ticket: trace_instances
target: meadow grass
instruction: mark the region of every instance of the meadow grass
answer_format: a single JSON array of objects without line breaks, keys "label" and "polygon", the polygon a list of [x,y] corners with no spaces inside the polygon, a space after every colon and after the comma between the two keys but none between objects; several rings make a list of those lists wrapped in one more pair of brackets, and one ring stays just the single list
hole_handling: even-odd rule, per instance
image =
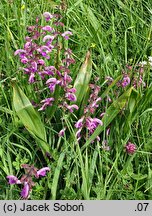
[{"label": "meadow grass", "polygon": [[[36,167],[50,166],[51,170],[46,177],[37,181],[30,194],[30,199],[101,199],[113,200],[152,199],[152,131],[152,69],[148,65],[144,71],[143,81],[147,84],[136,89],[129,86],[123,89],[116,85],[127,65],[132,66],[131,74],[132,78],[136,72],[136,65],[140,62],[148,59],[148,56],[152,56],[152,1],[148,0],[125,1],[119,0],[88,0],[73,0],[61,1],[65,9],[63,15],[65,25],[63,29],[73,31],[73,35],[68,42],[68,46],[72,49],[76,64],[71,66],[71,75],[74,83],[84,61],[87,51],[91,50],[91,65],[89,71],[92,70],[90,83],[95,83],[95,78],[99,77],[98,84],[101,88],[101,100],[100,108],[96,110],[95,116],[104,111],[108,114],[102,118],[103,126],[99,126],[91,137],[78,143],[75,135],[76,131],[74,125],[80,117],[82,103],[79,107],[80,111],[73,114],[66,114],[57,109],[51,115],[49,109],[44,112],[37,113],[31,104],[27,116],[27,109],[24,114],[18,114],[17,108],[16,95],[13,85],[14,81],[26,96],[24,104],[28,103],[27,100],[37,100],[37,95],[33,88],[28,82],[27,78],[18,68],[22,66],[18,58],[14,56],[14,52],[24,46],[27,26],[34,25],[35,18],[42,15],[45,11],[52,13],[58,12],[56,8],[61,2],[48,0],[27,1],[11,0],[0,0],[0,48],[1,52],[0,65],[0,159],[0,199],[20,199],[20,186],[7,184],[6,175],[14,175],[20,178],[23,173],[22,164],[32,164]],[[134,154],[127,154],[124,147],[129,141],[135,144],[137,148]],[[59,137],[58,132],[63,128],[62,124],[67,126],[68,131],[63,137]],[[112,77],[114,81],[111,85],[107,85],[106,76]],[[87,95],[83,90],[87,89],[88,83],[82,84],[80,91]],[[102,147],[105,140],[110,148],[108,151]],[[45,152],[49,147],[50,158],[45,158]],[[100,134],[100,141],[92,141]],[[35,125],[34,131],[30,127],[31,123]],[[106,100],[107,95],[111,98],[112,102]],[[105,133],[110,126],[110,134]]]}]

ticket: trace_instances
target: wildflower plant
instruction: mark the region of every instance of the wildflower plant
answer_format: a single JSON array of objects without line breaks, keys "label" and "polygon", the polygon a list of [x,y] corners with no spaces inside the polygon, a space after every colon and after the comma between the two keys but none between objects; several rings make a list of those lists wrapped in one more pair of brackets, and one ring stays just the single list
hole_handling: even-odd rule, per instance
[{"label": "wildflower plant", "polygon": [[[25,37],[25,43],[23,48],[16,50],[14,54],[19,56],[20,61],[24,66],[21,68],[28,77],[29,84],[37,84],[40,91],[47,91],[48,98],[39,97],[43,100],[39,101],[40,102],[38,111],[42,111],[49,107],[53,106],[55,103],[55,107],[59,106],[61,108],[65,111],[73,112],[74,109],[78,109],[78,105],[70,105],[70,102],[76,101],[76,97],[75,95],[76,89],[71,86],[72,79],[70,75],[70,65],[76,63],[72,56],[72,52],[71,49],[65,47],[64,39],[66,42],[72,34],[71,30],[62,32],[64,24],[60,20],[62,19],[61,15],[57,14],[50,14],[49,12],[45,12],[43,15],[46,22],[44,26],[40,25],[40,21],[38,17],[36,20],[36,24],[27,28],[28,36]],[[39,83],[41,83],[43,87],[40,87]],[[52,108],[52,117],[54,112]]]},{"label": "wildflower plant", "polygon": [[[77,136],[78,142],[80,140],[82,131],[83,129],[87,129],[88,135],[89,137],[94,132],[98,125],[103,125],[101,119],[95,117],[91,117],[95,114],[97,108],[99,107],[99,103],[100,103],[102,99],[98,95],[100,91],[100,87],[98,85],[94,84],[90,84],[89,86],[91,90],[90,97],[89,95],[88,103],[84,108],[84,112],[82,117],[75,123],[75,127],[78,129],[76,133],[76,138]],[[100,137],[98,136],[95,138],[99,141],[100,141]],[[89,138],[87,137],[87,135],[85,139]]]},{"label": "wildflower plant", "polygon": [[25,173],[20,179],[20,181],[16,176],[12,175],[8,175],[6,178],[8,179],[9,184],[22,184],[24,185],[21,192],[21,197],[24,199],[28,199],[30,195],[30,193],[32,189],[32,187],[36,184],[33,181],[33,177],[35,177],[37,179],[41,177],[42,177],[46,176],[46,172],[51,170],[50,169],[49,167],[44,167],[39,170],[35,167],[34,166],[34,165],[23,164],[21,167],[25,169]]},{"label": "wildflower plant", "polygon": [[136,149],[136,145],[130,142],[128,142],[125,146],[126,152],[129,154],[134,154],[137,148]]},{"label": "wildflower plant", "polygon": [[[98,168],[95,168],[96,162],[101,155],[101,151],[106,151],[107,155],[114,152],[113,148],[115,144],[110,140],[113,134],[118,132],[114,130],[113,119],[120,120],[123,133],[125,131],[124,136],[127,134],[131,127],[133,113],[136,111],[136,102],[139,102],[138,91],[140,88],[145,86],[144,79],[144,64],[139,64],[134,66],[126,65],[124,70],[120,71],[121,75],[116,77],[106,76],[104,80],[96,75],[92,76],[92,66],[91,49],[87,53],[85,59],[74,81],[71,71],[72,66],[75,62],[72,51],[68,46],[68,41],[72,36],[72,32],[65,28],[61,15],[45,12],[42,19],[36,18],[35,24],[27,28],[27,33],[24,46],[16,50],[14,54],[19,57],[20,62],[22,66],[19,68],[28,81],[28,83],[33,92],[33,98],[27,98],[20,88],[13,84],[14,97],[13,98],[14,107],[23,124],[29,132],[39,138],[37,143],[42,151],[45,161],[48,165],[39,170],[32,165],[23,164],[21,167],[25,169],[25,173],[20,179],[12,175],[6,176],[10,184],[24,185],[21,192],[21,198],[28,199],[31,191],[35,184],[33,180],[45,176],[47,171],[50,171],[49,164],[52,156],[55,161],[53,179],[50,187],[53,199],[56,199],[59,177],[64,160],[69,163],[64,166],[65,170],[69,166],[73,175],[69,172],[72,177],[72,182],[75,182],[75,177],[78,173],[71,169],[77,161],[77,167],[80,166],[82,174],[80,182],[82,182],[82,194],[85,199],[89,199],[91,188],[88,184],[98,177],[94,177],[92,173]],[[132,155],[136,152],[137,148],[133,143],[129,142],[127,137],[125,147],[126,153]],[[48,122],[52,126],[51,130],[56,133],[52,139],[46,132],[46,128]],[[42,122],[40,116],[47,116]],[[126,123],[124,119],[128,117],[130,121]],[[125,139],[122,134],[121,143]],[[19,98],[22,104],[18,104]],[[88,152],[90,156],[88,160],[87,156]],[[56,122],[57,118],[61,122]],[[85,149],[86,155],[83,155]],[[56,146],[56,138],[58,141]],[[91,163],[91,168],[88,167]],[[25,115],[27,120],[25,122]]]}]

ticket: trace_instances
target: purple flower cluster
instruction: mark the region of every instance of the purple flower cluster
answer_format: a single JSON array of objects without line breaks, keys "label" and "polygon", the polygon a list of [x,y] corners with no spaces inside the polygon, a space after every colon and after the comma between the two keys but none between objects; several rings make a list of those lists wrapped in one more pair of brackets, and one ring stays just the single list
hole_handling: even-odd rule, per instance
[{"label": "purple flower cluster", "polygon": [[[136,89],[142,85],[145,87],[146,84],[145,83],[143,80],[144,67],[145,66],[140,63],[134,66],[135,67],[128,65],[126,65],[124,70],[122,72],[122,76],[123,74],[122,80],[117,83],[117,87],[121,87],[124,88],[128,86],[128,85],[132,85]],[[108,85],[110,85],[112,83],[113,79],[112,77],[108,76],[104,79],[106,80]]]},{"label": "purple flower cluster", "polygon": [[[57,28],[61,28],[64,24],[58,20],[62,18],[61,15],[55,14],[50,14],[49,12],[45,12],[43,15],[47,23],[51,20],[53,22],[52,26],[48,25],[42,26],[39,25],[39,18],[36,19],[36,25],[32,26],[29,26],[27,30],[29,35],[25,38],[26,41],[23,49],[16,50],[14,54],[19,56],[21,63],[24,64],[23,70],[25,74],[27,74],[29,78],[29,84],[41,81],[46,87],[49,91],[50,97],[41,100],[42,105],[38,111],[45,110],[47,106],[52,106],[54,101],[53,95],[55,91],[57,84],[61,89],[63,94],[60,100],[60,106],[69,111],[73,113],[73,109],[77,109],[79,108],[75,105],[70,106],[67,102],[76,101],[76,97],[75,95],[76,89],[72,88],[71,85],[72,79],[70,75],[69,76],[70,71],[69,66],[75,63],[75,61],[72,57],[72,51],[69,49],[64,49],[59,42],[64,39],[67,41],[72,34],[72,32],[68,31],[62,32]],[[61,59],[59,62],[59,58]]]},{"label": "purple flower cluster", "polygon": [[49,167],[43,167],[43,168],[39,170],[32,165],[24,164],[23,163],[22,168],[26,169],[25,170],[25,175],[22,176],[20,180],[15,176],[14,175],[10,175],[6,177],[8,180],[10,185],[11,184],[23,184],[24,186],[21,192],[21,197],[25,199],[28,199],[30,191],[32,190],[32,188],[35,184],[32,179],[33,175],[36,178],[38,178],[42,176],[42,177],[46,176],[46,172],[51,170],[50,169]]},{"label": "purple flower cluster", "polygon": [[136,145],[130,142],[128,142],[125,147],[127,153],[130,154],[134,154],[137,148],[136,149]]},{"label": "purple flower cluster", "polygon": [[[90,116],[93,115],[98,107],[99,107],[99,102],[101,101],[101,97],[98,96],[98,95],[100,91],[100,87],[94,84],[90,84],[90,88],[92,91],[88,100],[88,104],[85,108],[84,111],[84,115],[75,123],[75,127],[78,129],[76,133],[76,138],[77,136],[78,142],[81,138],[82,130],[85,129],[89,130],[88,131],[88,135],[90,136],[95,130],[98,126],[99,125],[103,125],[102,121],[98,118],[92,117]],[[96,140],[100,140],[100,138],[101,137],[97,136]]]},{"label": "purple flower cluster", "polygon": [[121,83],[121,86],[124,88],[130,84],[130,78],[128,74],[124,74],[123,77],[123,79]]},{"label": "purple flower cluster", "polygon": [[132,79],[132,85],[134,88],[138,88],[139,87],[143,84],[144,87],[145,85],[145,83],[143,81],[143,76],[144,68],[143,66],[139,64],[139,65],[134,66],[134,69],[132,66],[126,65],[126,69],[127,70],[123,71],[123,78],[120,85],[124,88],[130,84],[131,82],[131,78],[130,80],[131,74],[133,74]]}]

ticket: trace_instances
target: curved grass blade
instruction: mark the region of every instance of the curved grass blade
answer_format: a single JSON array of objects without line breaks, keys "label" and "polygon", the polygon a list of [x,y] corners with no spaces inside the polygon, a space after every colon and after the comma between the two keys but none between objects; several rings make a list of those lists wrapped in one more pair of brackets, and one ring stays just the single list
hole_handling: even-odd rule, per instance
[{"label": "curved grass blade", "polygon": [[130,87],[127,91],[111,104],[111,106],[107,109],[105,114],[102,120],[103,122],[103,126],[99,125],[94,132],[90,137],[82,148],[83,149],[87,147],[103,130],[107,127],[118,114],[125,106],[131,94],[133,87]]},{"label": "curved grass blade", "polygon": [[18,86],[15,82],[12,83],[13,87],[13,105],[16,112],[21,121],[28,131],[36,138],[43,153],[48,152],[49,152],[49,147],[47,143],[46,134],[45,128],[42,122],[38,113],[33,107],[31,103],[24,93]]}]

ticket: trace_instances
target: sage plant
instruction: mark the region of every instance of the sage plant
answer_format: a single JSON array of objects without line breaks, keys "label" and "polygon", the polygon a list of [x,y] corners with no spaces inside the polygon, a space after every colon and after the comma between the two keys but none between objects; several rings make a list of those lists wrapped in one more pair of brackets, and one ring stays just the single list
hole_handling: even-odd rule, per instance
[{"label": "sage plant", "polygon": [[[70,65],[76,63],[72,56],[73,55],[71,49],[64,47],[64,41],[67,41],[72,34],[72,31],[62,31],[64,25],[65,24],[61,22],[62,16],[58,14],[50,14],[48,11],[43,14],[46,23],[44,26],[40,25],[40,21],[38,17],[36,20],[36,24],[27,28],[28,34],[25,38],[25,43],[23,48],[15,51],[15,55],[19,55],[20,61],[23,65],[22,69],[28,77],[29,84],[37,84],[41,82],[43,83],[42,89],[47,90],[47,94],[50,97],[43,98],[41,99],[38,111],[43,111],[49,106],[53,106],[55,102],[61,109],[62,107],[64,111],[72,112],[79,107],[75,104],[70,104],[71,100],[73,102],[77,100],[75,94],[76,90],[71,86],[72,78],[70,75]],[[58,97],[56,91],[57,87],[59,90]]]},{"label": "sage plant", "polygon": [[[78,141],[82,138],[82,134],[83,136],[83,138],[87,139],[88,137],[92,135],[95,130],[98,126],[99,125],[103,125],[102,121],[98,118],[94,117],[94,115],[96,111],[99,106],[99,102],[100,103],[102,99],[98,95],[100,91],[100,87],[98,85],[94,84],[90,84],[91,93],[88,100],[88,104],[86,105],[84,109],[84,113],[82,117],[75,123],[75,128],[77,128],[76,136]],[[100,141],[100,137],[98,136],[95,138],[99,141]],[[88,133],[88,134],[86,137],[85,134]],[[86,130],[87,128],[87,132]]]}]

